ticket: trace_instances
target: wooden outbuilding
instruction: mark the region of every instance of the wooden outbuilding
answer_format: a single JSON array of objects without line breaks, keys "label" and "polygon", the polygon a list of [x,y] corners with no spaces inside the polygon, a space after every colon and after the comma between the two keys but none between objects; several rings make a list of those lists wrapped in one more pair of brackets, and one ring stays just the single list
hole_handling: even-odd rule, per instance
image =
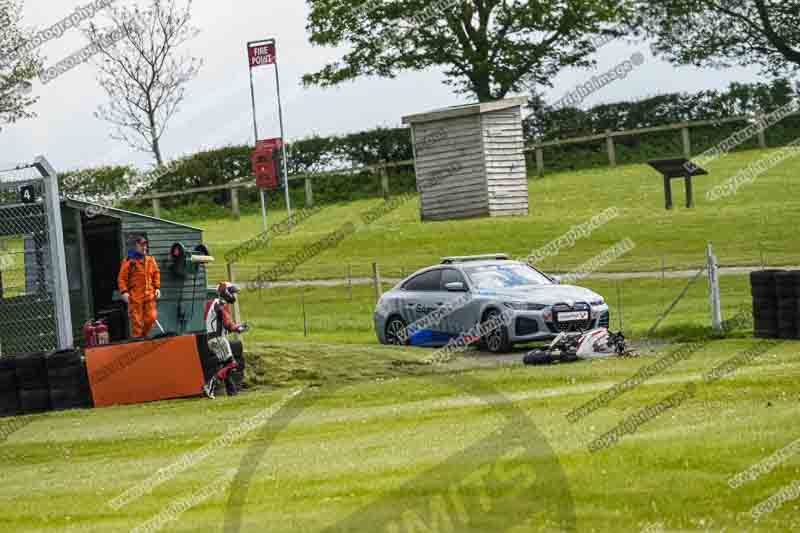
[{"label": "wooden outbuilding", "polygon": [[528,100],[523,96],[496,101],[458,106],[403,117],[403,123],[410,125],[414,152],[417,186],[420,196],[420,214],[422,220],[440,220],[484,216],[528,215],[528,186],[522,122],[522,107]]}]

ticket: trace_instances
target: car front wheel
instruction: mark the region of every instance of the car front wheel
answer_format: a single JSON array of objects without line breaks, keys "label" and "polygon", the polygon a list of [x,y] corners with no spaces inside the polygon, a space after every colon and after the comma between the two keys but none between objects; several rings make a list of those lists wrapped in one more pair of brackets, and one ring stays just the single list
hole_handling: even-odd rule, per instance
[{"label": "car front wheel", "polygon": [[[510,352],[512,348],[512,344],[509,338],[508,330],[505,325],[502,325],[494,329],[482,338],[482,344],[485,349],[492,353],[505,353]],[[483,323],[493,319],[497,320],[500,316],[500,311],[492,310],[485,315]]]}]

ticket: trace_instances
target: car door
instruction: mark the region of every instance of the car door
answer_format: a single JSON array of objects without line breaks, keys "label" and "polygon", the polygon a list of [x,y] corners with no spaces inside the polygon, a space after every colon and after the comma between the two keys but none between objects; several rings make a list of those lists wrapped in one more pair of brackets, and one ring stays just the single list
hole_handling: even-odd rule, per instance
[{"label": "car door", "polygon": [[402,315],[409,325],[416,323],[418,327],[411,327],[409,340],[412,345],[433,345],[440,341],[439,336],[425,318],[429,314],[437,308],[436,304],[441,286],[441,269],[433,269],[414,276],[403,285],[404,295],[402,303],[403,307]]},{"label": "car door", "polygon": [[[435,325],[436,330],[446,335],[448,339],[458,337],[475,325],[471,309],[472,305],[472,296],[466,279],[458,269],[452,268],[446,268],[442,270],[441,286],[435,302],[441,315],[441,319]],[[464,287],[465,291],[453,291],[447,289],[448,283],[461,283]]]}]

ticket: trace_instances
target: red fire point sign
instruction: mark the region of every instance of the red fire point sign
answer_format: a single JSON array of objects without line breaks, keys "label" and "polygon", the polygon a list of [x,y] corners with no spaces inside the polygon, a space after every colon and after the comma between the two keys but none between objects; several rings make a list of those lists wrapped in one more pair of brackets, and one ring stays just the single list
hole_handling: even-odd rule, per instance
[{"label": "red fire point sign", "polygon": [[263,44],[251,45],[248,46],[248,52],[250,68],[274,64],[276,59],[275,42],[268,42]]},{"label": "red fire point sign", "polygon": [[282,138],[273,138],[258,141],[252,155],[253,174],[255,175],[257,188],[276,189],[279,185]]}]

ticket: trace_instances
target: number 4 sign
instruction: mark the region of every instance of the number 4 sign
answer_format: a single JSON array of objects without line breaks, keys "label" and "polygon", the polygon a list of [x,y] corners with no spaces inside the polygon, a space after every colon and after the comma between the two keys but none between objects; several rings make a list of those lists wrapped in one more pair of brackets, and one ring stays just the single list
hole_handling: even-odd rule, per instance
[{"label": "number 4 sign", "polygon": [[20,201],[23,203],[34,203],[36,199],[35,189],[33,185],[24,186],[20,187],[19,191]]}]

